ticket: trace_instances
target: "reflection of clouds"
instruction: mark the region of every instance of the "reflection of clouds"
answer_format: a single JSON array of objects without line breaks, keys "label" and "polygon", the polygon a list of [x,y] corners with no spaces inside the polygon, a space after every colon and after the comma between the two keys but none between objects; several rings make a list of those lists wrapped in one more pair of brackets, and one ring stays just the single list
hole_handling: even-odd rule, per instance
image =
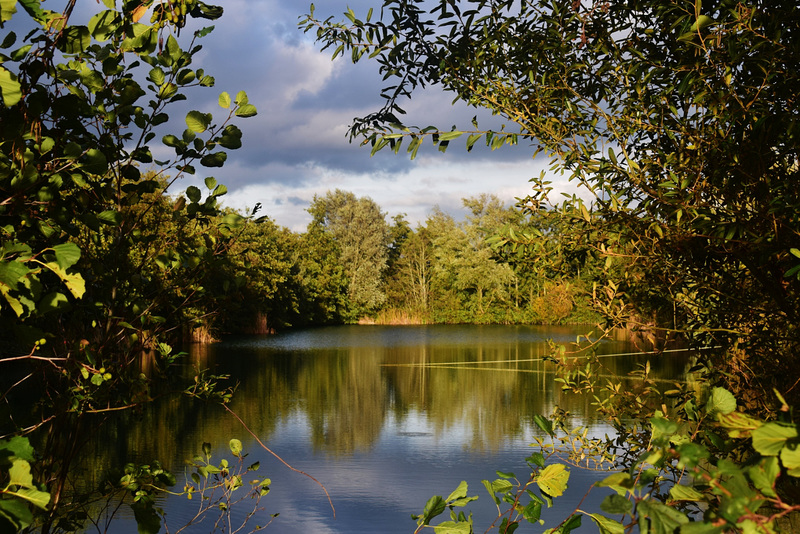
[{"label": "reflection of clouds", "polygon": [[[218,456],[232,436],[242,440],[249,462],[261,462],[257,476],[272,478],[271,493],[261,502],[266,509],[253,523],[266,524],[270,513],[281,514],[272,526],[274,531],[339,533],[412,532],[414,525],[408,515],[421,512],[427,499],[434,495],[447,495],[464,479],[470,486],[469,494],[482,497],[471,509],[476,511],[476,525],[484,529],[494,517],[492,504],[480,482],[497,478],[495,470],[512,471],[524,478],[527,474],[524,459],[536,450],[528,446],[543,435],[532,420],[535,414],[549,416],[557,403],[570,413],[572,426],[587,425],[589,437],[600,437],[614,430],[592,413],[590,399],[562,392],[553,379],[551,363],[523,361],[547,354],[546,338],[569,342],[582,328],[438,326],[434,327],[348,327],[300,330],[267,337],[245,336],[195,351],[196,361],[225,364],[218,372],[227,372],[242,382],[230,406],[268,446],[292,466],[313,476],[326,486],[337,510],[335,521],[323,492],[312,480],[291,471],[260,447],[235,420],[216,407],[156,405],[145,422],[135,420],[121,426],[119,436],[135,436],[128,445],[144,454],[143,459],[171,459],[173,468],[196,453],[201,441],[212,441]],[[570,489],[545,516],[550,528],[576,507],[592,482],[604,478],[604,473],[572,469]],[[652,362],[652,377],[679,377],[683,364],[672,357]],[[643,360],[631,358],[607,358],[603,362],[609,370],[623,376]],[[171,518],[185,517],[185,507],[197,502],[169,498],[165,504]],[[325,424],[344,423],[330,439],[314,442],[320,419]],[[629,352],[629,346],[622,340],[602,346],[605,353]],[[208,533],[206,524],[189,532]],[[598,503],[604,494],[595,492]]]}]

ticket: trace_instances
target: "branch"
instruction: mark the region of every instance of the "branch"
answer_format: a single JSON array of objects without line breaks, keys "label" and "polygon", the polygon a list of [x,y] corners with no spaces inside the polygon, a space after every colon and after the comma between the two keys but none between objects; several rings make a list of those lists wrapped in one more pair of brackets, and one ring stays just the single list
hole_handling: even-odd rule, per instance
[{"label": "branch", "polygon": [[259,438],[234,411],[229,408],[226,404],[222,404],[222,407],[241,423],[245,429],[258,443],[262,448],[272,455],[292,471],[304,475],[312,480],[321,487],[328,500],[332,510],[334,519],[335,520],[336,512],[330,496],[324,485],[315,478],[309,474],[293,467],[263,443]]}]

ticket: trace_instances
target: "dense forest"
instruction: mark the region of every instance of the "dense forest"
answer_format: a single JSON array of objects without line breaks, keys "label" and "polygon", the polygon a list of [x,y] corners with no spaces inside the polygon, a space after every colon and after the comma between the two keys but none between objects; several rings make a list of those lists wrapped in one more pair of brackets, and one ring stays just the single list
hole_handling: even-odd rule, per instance
[{"label": "dense forest", "polygon": [[[338,190],[314,198],[308,210],[312,217],[306,231],[298,234],[278,226],[267,217],[255,218],[240,215],[234,239],[214,278],[215,285],[206,287],[208,308],[198,310],[193,325],[214,336],[226,333],[265,332],[297,326],[350,323],[425,324],[441,323],[522,324],[596,323],[600,318],[592,309],[592,289],[602,277],[602,269],[591,263],[591,257],[565,241],[565,230],[559,229],[554,215],[520,206],[506,206],[497,197],[488,195],[462,200],[468,215],[461,221],[437,208],[414,229],[401,213],[387,222],[387,216],[373,200]],[[521,262],[500,246],[493,246],[502,232],[540,236],[541,251]]]},{"label": "dense forest", "polygon": [[[800,402],[800,225],[800,140],[797,98],[800,68],[800,11],[794,1],[723,0],[716,2],[522,0],[385,0],[379,14],[346,12],[344,22],[316,19],[313,6],[299,24],[326,50],[375,65],[386,82],[383,107],[351,124],[350,138],[379,150],[406,151],[413,158],[426,140],[442,151],[459,138],[496,149],[526,141],[587,193],[555,203],[545,177],[532,181],[532,195],[509,207],[492,196],[464,199],[465,219],[436,210],[414,228],[400,213],[390,218],[372,201],[338,189],[312,199],[307,231],[290,233],[259,212],[240,213],[223,206],[227,188],[210,175],[243,145],[239,122],[259,114],[245,92],[218,94],[216,114],[195,109],[175,115],[176,105],[215,85],[214,77],[196,64],[213,25],[189,31],[187,21],[218,20],[224,9],[196,0],[102,0],[89,21],[71,20],[75,1],[53,12],[40,0],[0,0],[0,333],[0,530],[83,531],[94,519],[71,483],[86,435],[117,412],[146,413],[154,400],[171,394],[219,404],[243,424],[230,405],[234,390],[209,369],[196,369],[189,379],[177,371],[184,339],[334,323],[596,323],[635,331],[657,349],[670,339],[698,352],[695,383],[658,387],[643,368],[641,386],[629,390],[599,376],[597,359],[575,366],[562,345],[550,354],[564,391],[586,393],[616,432],[605,440],[593,440],[540,413],[533,420],[554,441],[529,457],[529,482],[506,476],[485,484],[493,500],[511,507],[488,528],[510,533],[523,522],[536,524],[544,508],[567,489],[569,455],[600,455],[617,468],[601,485],[615,490],[597,511],[571,511],[556,531],[568,534],[588,515],[601,532],[771,533],[800,513],[800,441],[794,410]],[[90,492],[94,503],[115,495],[131,506],[141,532],[159,532],[162,523],[155,500],[176,478],[155,462],[129,466]],[[425,87],[438,87],[466,105],[499,116],[519,130],[482,128],[476,118],[462,129],[404,124],[405,102]],[[208,446],[180,495],[203,493],[210,482],[230,497],[247,473],[241,441],[231,440],[230,451],[240,470],[210,463]],[[464,484],[446,498],[433,497],[418,518],[418,532],[449,507],[451,519],[435,525],[440,532],[473,533],[473,516],[454,511],[472,501]],[[192,185],[179,194],[181,177],[203,175],[203,188]],[[248,490],[257,498],[267,495],[268,482],[255,479]],[[204,510],[226,516],[228,507]]]}]

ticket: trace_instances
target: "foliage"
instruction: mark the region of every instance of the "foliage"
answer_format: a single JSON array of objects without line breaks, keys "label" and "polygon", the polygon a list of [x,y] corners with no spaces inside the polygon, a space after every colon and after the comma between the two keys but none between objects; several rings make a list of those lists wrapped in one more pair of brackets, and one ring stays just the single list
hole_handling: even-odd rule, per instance
[{"label": "foliage", "polygon": [[[739,346],[739,355],[716,363],[738,362],[727,370],[766,393],[774,385],[786,393],[796,377],[798,286],[793,249],[798,249],[797,205],[798,147],[795,108],[798,63],[796,31],[798,13],[793,2],[764,3],[734,0],[707,3],[639,2],[600,2],[483,0],[469,3],[450,0],[429,3],[388,0],[378,21],[349,12],[347,23],[315,20],[313,10],[300,24],[337,55],[350,50],[353,61],[371,58],[388,80],[383,108],[352,123],[351,136],[361,136],[376,150],[406,146],[413,157],[425,137],[443,150],[463,134],[468,148],[483,139],[492,149],[527,138],[553,159],[553,166],[585,186],[591,205],[575,197],[558,208],[570,219],[574,233],[598,255],[624,264],[622,277],[608,280],[607,314],[619,321],[649,323],[654,317],[699,345]],[[402,120],[402,100],[427,85],[437,85],[469,105],[484,108],[519,125],[518,132],[480,130],[475,120],[471,129],[444,131],[431,127],[413,127]],[[546,200],[547,184],[539,180],[535,202]]]},{"label": "foliage", "polygon": [[[790,408],[784,402],[781,421],[766,422],[738,412],[735,397],[727,390],[717,387],[702,396],[686,397],[681,409],[673,417],[656,410],[642,438],[627,440],[629,465],[621,471],[614,470],[589,490],[607,493],[600,506],[604,514],[582,510],[580,506],[547,533],[568,533],[579,527],[584,516],[590,518],[602,533],[623,533],[638,525],[641,532],[668,533],[776,532],[783,517],[800,510],[800,505],[791,504],[781,492],[781,480],[800,478],[800,462],[797,453],[798,426],[793,422]],[[598,439],[589,439],[578,430],[559,437],[560,423],[538,416],[535,422],[551,441],[539,440],[538,450],[525,460],[532,471],[527,482],[521,483],[513,473],[498,473],[498,480],[482,482],[497,506],[498,516],[486,531],[513,532],[522,522],[541,523],[543,504],[548,507],[568,490],[569,465],[580,465],[593,453],[607,466],[619,463],[618,459],[607,457],[608,449]],[[421,516],[416,516],[419,531],[447,508],[451,509],[451,520],[433,526],[438,533],[473,533],[473,517],[452,509],[464,506],[477,497],[466,498],[467,486],[463,481],[448,499],[430,498]],[[754,451],[746,463],[734,460],[743,450]]]},{"label": "foliage", "polygon": [[351,307],[346,314],[351,321],[376,310],[385,302],[385,295],[382,290],[382,279],[387,263],[389,240],[389,228],[378,205],[368,197],[357,198],[354,194],[337,189],[329,192],[323,197],[315,196],[309,209],[313,217],[310,227],[322,227],[331,237],[337,248],[338,261],[343,266],[344,274],[347,278],[347,301]]},{"label": "foliage", "polygon": [[[205,177],[206,194],[193,185],[181,196],[170,198],[165,194],[181,176],[195,174],[197,164],[208,169],[222,167],[229,151],[241,147],[241,132],[232,120],[257,114],[245,93],[219,95],[223,119],[193,109],[185,115],[183,133],[166,134],[169,106],[185,99],[194,88],[213,87],[214,79],[192,63],[203,47],[196,43],[214,28],[197,28],[182,45],[178,35],[191,18],[218,19],[223,9],[195,0],[124,0],[121,6],[106,0],[90,21],[72,22],[73,1],[60,13],[46,9],[39,1],[3,2],[0,21],[9,28],[32,30],[20,39],[14,31],[6,31],[2,41],[0,76],[4,106],[0,106],[0,333],[4,371],[12,378],[2,396],[9,401],[2,432],[17,435],[35,431],[43,457],[35,466],[52,495],[43,530],[57,522],[71,462],[78,455],[82,441],[74,437],[105,412],[144,406],[156,394],[170,390],[168,383],[152,389],[153,382],[164,378],[179,354],[169,346],[215,307],[206,290],[208,270],[227,250],[242,216],[220,213],[219,199],[227,192],[212,176]],[[175,155],[163,161],[153,159],[160,146]],[[149,7],[153,12],[148,24],[142,18]],[[153,164],[156,170],[142,172],[141,167]],[[14,522],[28,516],[15,515]]]},{"label": "foliage", "polygon": [[6,531],[17,531],[27,528],[34,520],[31,506],[42,510],[46,509],[50,499],[50,494],[43,490],[43,486],[35,483],[31,471],[31,465],[34,461],[34,451],[27,438],[18,436],[7,439],[0,440],[0,527]]},{"label": "foliage", "polygon": [[[568,249],[570,241],[557,227],[545,229],[542,216],[535,211],[532,218],[525,207],[507,206],[493,194],[462,199],[468,214],[464,221],[459,222],[451,215],[436,208],[417,229],[404,228],[402,243],[393,251],[386,282],[389,306],[421,321],[436,323],[517,323],[558,324],[570,322],[596,323],[598,318],[591,314],[591,305],[586,298],[588,286],[594,281],[594,267],[588,254],[577,254]],[[512,246],[494,236],[504,230],[516,235],[536,234],[541,237],[542,246],[521,259]]]},{"label": "foliage", "polygon": [[267,216],[255,220],[246,218],[238,229],[235,240],[229,248],[214,287],[210,289],[220,306],[218,323],[223,332],[243,332],[266,333],[287,327],[306,324],[307,319],[303,315],[304,308],[308,306],[304,299],[297,254],[300,238],[286,229],[278,226]]},{"label": "foliage", "polygon": [[[796,498],[780,494],[796,484],[795,456],[797,428],[788,408],[797,404],[800,291],[797,274],[799,149],[796,110],[798,74],[798,11],[795,3],[730,0],[711,2],[522,0],[426,1],[386,0],[376,20],[371,10],[363,20],[349,9],[344,23],[315,19],[313,8],[300,24],[336,56],[349,51],[352,61],[374,60],[387,81],[382,109],[355,120],[349,132],[376,150],[406,148],[413,158],[426,137],[442,151],[463,135],[468,150],[481,140],[492,149],[524,140],[552,159],[552,168],[582,185],[588,201],[576,196],[549,207],[551,187],[544,176],[534,180],[534,193],[525,204],[566,231],[560,242],[569,267],[571,254],[588,257],[592,297],[610,326],[644,328],[704,350],[700,359],[712,385],[698,396],[679,389],[679,420],[652,410],[658,391],[646,385],[646,395],[617,390],[603,408],[618,421],[629,471],[611,483],[620,498],[605,507],[632,519],[627,525],[591,514],[602,532],[623,532],[638,524],[642,532],[772,532],[776,518],[797,511]],[[438,86],[468,105],[485,109],[518,125],[518,131],[480,129],[477,119],[464,129],[413,126],[404,118],[403,101],[426,86]],[[510,226],[495,241],[496,250],[520,260],[539,259],[549,240],[546,230],[519,232]],[[564,386],[589,391],[602,386],[591,365],[581,372],[569,372]],[[775,391],[783,408],[776,412],[769,400]]]},{"label": "foliage", "polygon": [[[246,464],[241,442],[237,439],[231,439],[229,443],[232,461],[222,457],[216,462],[212,462],[212,448],[210,443],[202,443],[202,453],[188,462],[184,485],[179,493],[168,489],[177,486],[177,480],[174,474],[164,469],[159,462],[139,465],[133,464],[126,465],[123,473],[115,479],[106,481],[108,488],[104,488],[102,498],[107,501],[105,523],[110,522],[121,502],[128,502],[135,516],[139,534],[157,534],[164,527],[170,532],[170,526],[163,510],[158,505],[160,499],[166,495],[185,497],[189,500],[197,500],[198,505],[192,516],[176,527],[175,532],[179,532],[208,520],[213,521],[207,531],[233,533],[243,531],[257,512],[262,511],[260,500],[269,493],[271,480],[252,477],[259,468],[259,463]],[[246,499],[253,499],[252,509],[240,519],[232,516],[233,507]],[[259,531],[267,526],[256,525],[249,532]],[[95,519],[96,513],[86,515],[99,523],[100,518]]]}]

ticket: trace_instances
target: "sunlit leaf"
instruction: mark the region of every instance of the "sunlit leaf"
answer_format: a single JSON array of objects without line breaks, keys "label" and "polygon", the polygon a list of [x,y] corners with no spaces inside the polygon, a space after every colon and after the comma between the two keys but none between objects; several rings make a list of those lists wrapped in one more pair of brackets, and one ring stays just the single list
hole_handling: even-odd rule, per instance
[{"label": "sunlit leaf", "polygon": [[212,117],[210,114],[206,114],[195,110],[193,110],[187,113],[185,121],[188,127],[192,132],[201,133],[205,131],[211,123]]},{"label": "sunlit leaf", "polygon": [[564,464],[551,464],[543,469],[536,478],[536,482],[541,491],[552,497],[559,497],[566,491],[570,473]]},{"label": "sunlit leaf", "polygon": [[792,439],[798,436],[796,427],[775,422],[771,422],[765,424],[751,432],[753,446],[757,452],[765,456],[777,456],[786,444],[787,440]]}]

